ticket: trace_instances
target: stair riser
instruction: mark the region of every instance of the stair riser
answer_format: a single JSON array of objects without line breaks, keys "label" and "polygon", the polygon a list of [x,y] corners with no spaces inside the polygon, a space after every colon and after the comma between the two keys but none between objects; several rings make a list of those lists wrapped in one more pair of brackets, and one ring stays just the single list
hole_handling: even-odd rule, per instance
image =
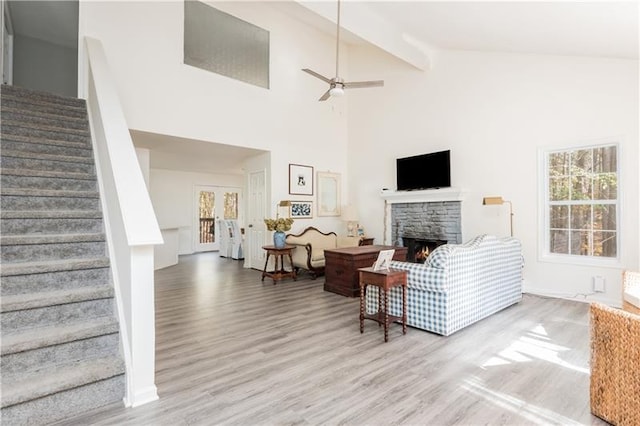
[{"label": "stair riser", "polygon": [[57,365],[89,358],[116,356],[119,352],[119,333],[115,333],[86,339],[72,341],[67,343],[30,350],[2,356],[0,364],[3,374],[22,373],[49,367],[54,367]]},{"label": "stair riser", "polygon": [[122,402],[126,383],[124,375],[120,375],[111,378],[27,402],[2,409],[2,416],[3,424],[10,425],[41,425],[64,419],[68,417],[112,403]]},{"label": "stair riser", "polygon": [[3,96],[3,101],[9,97],[18,98],[26,102],[44,102],[56,105],[64,105],[78,107],[84,107],[86,103],[83,99],[57,95],[52,93],[31,91],[17,86],[3,86],[1,91]]},{"label": "stair riser", "polygon": [[2,106],[5,107],[37,112],[51,114],[65,115],[66,116],[76,118],[86,118],[87,116],[86,111],[77,107],[59,105],[48,103],[34,103],[27,99],[20,98],[20,99],[8,97],[2,99]]},{"label": "stair riser", "polygon": [[110,268],[97,268],[95,269],[90,269],[70,271],[64,271],[47,273],[30,275],[22,275],[2,277],[2,286],[0,286],[1,296],[53,291],[90,286],[105,285],[110,282]]},{"label": "stair riser", "polygon": [[20,311],[7,312],[0,314],[0,323],[3,333],[8,333],[23,329],[69,323],[76,321],[85,321],[88,319],[114,315],[114,298],[103,299],[46,307]]},{"label": "stair riser", "polygon": [[43,189],[44,190],[66,190],[89,191],[98,191],[97,180],[81,179],[68,179],[52,177],[24,176],[5,175],[1,176],[0,181],[3,188]]},{"label": "stair riser", "polygon": [[0,204],[1,208],[7,210],[35,210],[39,211],[48,210],[99,210],[100,206],[99,199],[95,198],[56,197],[47,197],[21,196],[3,195]]},{"label": "stair riser", "polygon": [[72,118],[67,118],[63,116],[47,116],[39,114],[31,114],[27,111],[19,111],[7,110],[3,104],[2,113],[2,119],[14,121],[22,123],[27,127],[32,127],[41,125],[46,126],[51,126],[88,131],[88,125],[86,120],[76,120]]},{"label": "stair riser", "polygon": [[102,219],[34,219],[0,219],[0,232],[5,235],[38,234],[36,233],[47,234],[80,233],[98,233],[103,232],[103,228]]},{"label": "stair riser", "polygon": [[14,262],[43,261],[79,258],[102,257],[107,255],[105,242],[77,242],[74,243],[36,244],[32,245],[5,245],[0,248],[0,260],[7,263]]},{"label": "stair riser", "polygon": [[29,136],[37,138],[41,138],[59,140],[65,140],[78,142],[89,143],[90,139],[88,131],[80,133],[73,131],[66,132],[63,130],[54,130],[42,129],[31,126],[17,126],[8,124],[3,121],[1,128],[3,134],[10,135]]},{"label": "stair riser", "polygon": [[4,154],[0,159],[0,166],[4,168],[40,170],[62,172],[78,172],[94,174],[95,170],[93,164],[64,161],[52,161],[48,159],[43,160],[32,158],[9,157]]},{"label": "stair riser", "polygon": [[30,152],[37,153],[59,155],[75,156],[80,157],[92,158],[93,154],[91,147],[88,145],[84,148],[72,147],[50,144],[32,143],[9,140],[2,140],[1,149],[8,150]]}]

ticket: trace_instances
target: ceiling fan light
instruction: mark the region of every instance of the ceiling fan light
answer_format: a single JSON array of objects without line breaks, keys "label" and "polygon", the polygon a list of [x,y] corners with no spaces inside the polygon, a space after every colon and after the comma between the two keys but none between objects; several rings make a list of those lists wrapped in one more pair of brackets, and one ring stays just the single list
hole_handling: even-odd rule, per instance
[{"label": "ceiling fan light", "polygon": [[331,96],[340,97],[344,95],[344,89],[341,87],[336,87],[338,86],[331,88],[329,92]]}]

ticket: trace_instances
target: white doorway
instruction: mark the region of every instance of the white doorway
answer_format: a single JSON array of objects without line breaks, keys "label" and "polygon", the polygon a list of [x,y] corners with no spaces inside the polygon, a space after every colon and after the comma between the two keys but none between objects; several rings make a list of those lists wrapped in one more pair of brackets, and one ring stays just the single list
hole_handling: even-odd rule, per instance
[{"label": "white doorway", "polygon": [[240,210],[239,205],[241,198],[241,188],[229,187],[195,185],[194,198],[195,210],[194,219],[194,252],[213,251],[218,251],[220,248],[220,233],[219,220],[224,219],[240,219],[239,214]]},{"label": "white doorway", "polygon": [[245,267],[262,270],[264,266],[265,254],[262,247],[265,243],[266,229],[264,222],[266,215],[266,170],[260,170],[249,173],[248,191],[247,228],[245,259]]}]

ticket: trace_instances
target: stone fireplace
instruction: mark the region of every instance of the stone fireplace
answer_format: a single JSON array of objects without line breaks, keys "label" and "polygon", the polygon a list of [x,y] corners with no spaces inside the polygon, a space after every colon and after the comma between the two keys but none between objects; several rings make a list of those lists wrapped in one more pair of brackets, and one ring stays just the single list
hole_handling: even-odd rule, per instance
[{"label": "stone fireplace", "polygon": [[446,188],[439,190],[415,191],[407,192],[383,191],[383,197],[386,203],[385,216],[385,240],[392,245],[404,246],[408,247],[408,261],[423,262],[431,251],[441,244],[452,243],[458,244],[462,242],[461,221],[461,206],[462,200],[461,191],[453,188]]}]

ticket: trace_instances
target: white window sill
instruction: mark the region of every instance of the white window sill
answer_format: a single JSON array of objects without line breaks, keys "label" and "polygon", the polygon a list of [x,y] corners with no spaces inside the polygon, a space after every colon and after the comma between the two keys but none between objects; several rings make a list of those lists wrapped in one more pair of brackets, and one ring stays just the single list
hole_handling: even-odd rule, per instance
[{"label": "white window sill", "polygon": [[559,264],[566,264],[605,268],[622,268],[622,264],[619,258],[601,258],[586,256],[566,255],[543,253],[537,258],[541,262],[545,262]]}]

